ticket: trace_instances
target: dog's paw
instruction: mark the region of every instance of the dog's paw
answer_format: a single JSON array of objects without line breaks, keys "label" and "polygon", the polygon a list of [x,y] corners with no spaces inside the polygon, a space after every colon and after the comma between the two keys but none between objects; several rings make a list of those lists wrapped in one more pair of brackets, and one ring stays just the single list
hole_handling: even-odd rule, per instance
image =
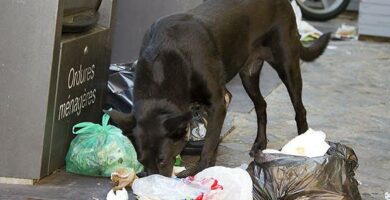
[{"label": "dog's paw", "polygon": [[253,157],[251,158],[255,157],[256,153],[259,151],[266,149],[267,143],[257,143],[255,142],[252,147],[249,153],[250,157]]},{"label": "dog's paw", "polygon": [[183,171],[178,174],[177,175],[178,178],[185,178],[189,176],[193,176],[197,174],[198,173],[204,169],[200,169],[202,168],[198,166],[193,166],[189,168],[188,169]]},{"label": "dog's paw", "polygon": [[252,148],[249,153],[250,157],[254,158],[257,152],[261,150],[260,149],[256,149]]}]

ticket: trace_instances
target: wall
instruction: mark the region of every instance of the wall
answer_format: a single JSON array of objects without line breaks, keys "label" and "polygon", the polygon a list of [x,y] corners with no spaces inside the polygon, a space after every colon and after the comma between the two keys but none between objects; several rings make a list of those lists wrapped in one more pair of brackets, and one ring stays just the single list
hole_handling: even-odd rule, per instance
[{"label": "wall", "polygon": [[362,0],[360,4],[359,19],[359,34],[362,35],[374,36],[385,37],[390,38],[390,0]]},{"label": "wall", "polygon": [[163,16],[178,12],[187,10],[194,7],[202,2],[202,0],[165,0],[161,1],[151,0],[119,0],[116,7],[117,7],[113,34],[112,59],[112,63],[124,62],[132,60],[137,58],[143,35],[145,32],[154,21]]},{"label": "wall", "polygon": [[361,0],[351,0],[349,6],[348,4],[347,10],[354,11],[358,11],[359,9],[359,1]]}]

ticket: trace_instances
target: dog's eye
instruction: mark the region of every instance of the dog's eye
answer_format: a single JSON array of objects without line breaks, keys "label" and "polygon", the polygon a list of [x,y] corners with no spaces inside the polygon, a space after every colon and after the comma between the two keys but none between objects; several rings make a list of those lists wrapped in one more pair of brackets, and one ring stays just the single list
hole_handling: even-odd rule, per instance
[{"label": "dog's eye", "polygon": [[175,131],[175,132],[170,134],[170,137],[175,141],[183,139],[185,135],[186,137],[187,133],[187,129],[185,128],[181,128]]},{"label": "dog's eye", "polygon": [[167,164],[168,166],[168,161],[167,163],[166,158],[165,160],[163,156],[159,156],[156,160],[158,164],[162,167],[166,166]]}]

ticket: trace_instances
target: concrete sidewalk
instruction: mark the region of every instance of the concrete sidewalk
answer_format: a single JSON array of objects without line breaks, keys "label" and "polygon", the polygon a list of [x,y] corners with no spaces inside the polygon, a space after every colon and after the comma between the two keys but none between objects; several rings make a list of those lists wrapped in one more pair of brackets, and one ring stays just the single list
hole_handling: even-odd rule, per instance
[{"label": "concrete sidewalk", "polygon": [[[343,143],[353,148],[358,156],[360,165],[356,177],[361,183],[359,188],[363,199],[384,199],[385,192],[390,192],[390,115],[390,44],[354,41],[347,41],[343,42],[331,42],[328,49],[321,58],[312,63],[303,63],[302,68],[302,74],[304,82],[303,95],[304,104],[307,110],[307,117],[310,128],[326,131],[328,140]],[[284,144],[297,135],[293,108],[284,85],[280,85],[266,97],[268,116],[268,124],[267,128],[269,143],[268,148],[281,148]],[[257,127],[255,114],[253,110],[249,113],[231,112],[234,117],[235,130],[223,140],[219,150],[218,165],[231,166],[238,166],[243,163],[249,163],[252,159],[247,155],[255,137]]]}]

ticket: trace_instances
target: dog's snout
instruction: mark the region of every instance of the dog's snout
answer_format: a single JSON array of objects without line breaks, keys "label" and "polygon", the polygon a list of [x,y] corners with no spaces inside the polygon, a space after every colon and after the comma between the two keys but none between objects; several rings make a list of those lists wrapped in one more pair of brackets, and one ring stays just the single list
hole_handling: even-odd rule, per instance
[{"label": "dog's snout", "polygon": [[158,174],[158,170],[153,169],[149,168],[148,168],[144,170],[146,171],[145,172],[147,176],[155,174]]}]

